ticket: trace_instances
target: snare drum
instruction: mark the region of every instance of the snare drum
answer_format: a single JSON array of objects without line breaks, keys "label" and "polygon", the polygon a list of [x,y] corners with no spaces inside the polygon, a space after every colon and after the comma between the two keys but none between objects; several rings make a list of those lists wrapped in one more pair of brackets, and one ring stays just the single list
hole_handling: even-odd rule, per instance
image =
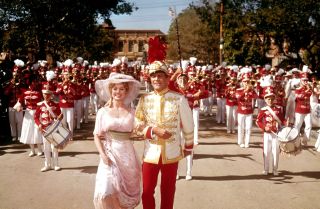
[{"label": "snare drum", "polygon": [[299,130],[293,127],[284,127],[277,133],[277,137],[279,141],[280,152],[285,155],[295,155],[300,153],[301,151],[301,142],[299,137]]},{"label": "snare drum", "polygon": [[62,125],[60,120],[57,120],[54,122],[49,126],[47,128],[44,135],[45,139],[55,146],[55,148],[59,149],[63,149],[67,144],[69,141],[71,137],[71,131]]}]

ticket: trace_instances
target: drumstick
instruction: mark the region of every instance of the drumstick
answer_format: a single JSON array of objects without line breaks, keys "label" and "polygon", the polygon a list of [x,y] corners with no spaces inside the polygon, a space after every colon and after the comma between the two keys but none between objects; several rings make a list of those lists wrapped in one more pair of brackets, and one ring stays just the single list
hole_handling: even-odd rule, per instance
[{"label": "drumstick", "polygon": [[291,127],[290,131],[288,132],[285,138],[287,138],[288,134],[289,135],[293,128]]}]

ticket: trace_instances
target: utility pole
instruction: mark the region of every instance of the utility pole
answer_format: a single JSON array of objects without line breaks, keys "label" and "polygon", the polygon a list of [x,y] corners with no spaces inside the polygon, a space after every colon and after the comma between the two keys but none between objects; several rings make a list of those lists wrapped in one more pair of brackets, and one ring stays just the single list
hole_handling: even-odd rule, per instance
[{"label": "utility pole", "polygon": [[220,36],[219,53],[219,63],[221,66],[223,59],[223,47],[224,43],[223,30],[223,19],[224,9],[223,0],[221,0],[220,3]]},{"label": "utility pole", "polygon": [[176,10],[174,6],[174,8],[170,7],[169,10],[169,15],[173,18],[175,19],[176,32],[177,40],[178,50],[179,58],[179,62],[181,69],[182,67],[182,58],[181,54],[180,39],[179,30],[178,23],[178,19],[176,15]]}]

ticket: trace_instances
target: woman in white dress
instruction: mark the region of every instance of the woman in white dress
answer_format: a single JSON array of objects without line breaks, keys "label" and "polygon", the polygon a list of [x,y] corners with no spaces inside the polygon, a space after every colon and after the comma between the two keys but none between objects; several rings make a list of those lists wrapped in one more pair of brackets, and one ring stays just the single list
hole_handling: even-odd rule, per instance
[{"label": "woman in white dress", "polygon": [[140,200],[141,165],[132,142],[129,138],[133,130],[134,116],[134,110],[131,106],[131,102],[137,97],[140,87],[140,83],[130,76],[116,73],[111,73],[108,79],[104,80],[98,80],[95,85],[97,94],[101,100],[107,101],[106,105],[99,109],[96,118],[95,128],[93,133],[95,143],[100,155],[100,161],[97,172],[94,196],[94,205],[96,209],[125,209],[134,208],[139,204]]},{"label": "woman in white dress", "polygon": [[43,155],[43,151],[42,146],[43,142],[41,133],[35,123],[34,118],[34,114],[37,107],[37,103],[42,100],[42,94],[37,88],[38,83],[35,76],[30,76],[29,81],[30,79],[30,84],[28,88],[21,96],[14,107],[18,112],[22,112],[23,106],[25,107],[25,111],[23,120],[20,141],[21,143],[29,145],[31,150],[29,156],[31,157],[36,155],[35,150],[35,145],[37,145],[38,152],[37,155],[39,156]]}]

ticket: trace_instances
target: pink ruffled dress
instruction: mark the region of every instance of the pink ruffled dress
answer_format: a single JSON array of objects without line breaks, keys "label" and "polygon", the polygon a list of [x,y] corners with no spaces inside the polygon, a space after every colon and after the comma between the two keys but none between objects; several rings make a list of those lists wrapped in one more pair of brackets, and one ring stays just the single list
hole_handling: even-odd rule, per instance
[{"label": "pink ruffled dress", "polygon": [[110,166],[105,164],[101,159],[97,170],[94,197],[94,204],[96,209],[134,208],[140,203],[141,190],[140,186],[141,180],[141,164],[138,158],[132,142],[127,137],[133,128],[134,116],[134,112],[133,108],[125,117],[120,118],[116,118],[110,115],[108,107],[103,107],[97,112],[95,128],[93,133],[96,134],[106,133],[103,141],[104,149],[107,155],[112,162]]}]

